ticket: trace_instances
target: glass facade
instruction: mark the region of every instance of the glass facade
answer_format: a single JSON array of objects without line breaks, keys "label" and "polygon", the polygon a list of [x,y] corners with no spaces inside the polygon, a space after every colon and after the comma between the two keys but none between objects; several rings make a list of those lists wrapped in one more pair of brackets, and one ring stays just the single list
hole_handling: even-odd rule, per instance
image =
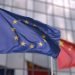
[{"label": "glass facade", "polygon": [[[30,17],[40,21],[47,24],[51,26],[53,26],[60,29],[61,33],[61,38],[68,40],[68,41],[75,42],[75,24],[74,26],[75,22],[75,0],[0,0],[0,8],[2,8],[10,11],[21,15]],[[27,64],[27,61],[29,61],[43,67],[48,68],[48,75],[50,75],[50,67],[51,69],[50,64],[51,64],[50,57],[43,55],[35,53],[36,54],[28,53],[22,54],[16,53],[18,54],[11,54],[7,55],[6,53],[6,55],[0,54],[0,67],[1,65],[0,69],[1,69],[0,71],[2,71],[3,68],[4,70],[4,75],[8,75],[11,73],[7,74],[6,73],[6,72],[8,69],[12,70],[10,69],[14,70],[13,73],[14,71],[13,75],[28,75],[28,69],[29,71]],[[62,70],[58,70],[57,66],[57,62],[56,59],[53,59],[53,69],[54,75],[75,75],[75,68],[64,69]],[[32,75],[34,75],[34,71],[36,70],[35,68],[34,70],[34,65],[33,63],[33,68],[29,70],[32,70]],[[37,70],[44,71],[41,69],[37,69]]]}]

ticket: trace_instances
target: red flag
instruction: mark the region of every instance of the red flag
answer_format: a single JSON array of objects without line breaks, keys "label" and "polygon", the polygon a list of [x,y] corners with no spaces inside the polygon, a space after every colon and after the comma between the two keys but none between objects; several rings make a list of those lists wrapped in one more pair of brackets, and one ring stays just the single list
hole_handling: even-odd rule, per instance
[{"label": "red flag", "polygon": [[[46,68],[36,65],[32,63],[31,62],[27,62],[28,68],[28,75],[34,75],[32,74],[37,75],[48,75],[49,70],[47,69],[49,68]],[[32,66],[34,65],[34,67]],[[32,69],[34,68],[34,70]],[[51,71],[50,74],[51,75]]]},{"label": "red flag", "polygon": [[75,44],[72,43],[62,39],[60,41],[60,46],[61,50],[59,55],[57,59],[58,68],[60,69],[64,68],[68,68],[73,67],[75,66]]}]

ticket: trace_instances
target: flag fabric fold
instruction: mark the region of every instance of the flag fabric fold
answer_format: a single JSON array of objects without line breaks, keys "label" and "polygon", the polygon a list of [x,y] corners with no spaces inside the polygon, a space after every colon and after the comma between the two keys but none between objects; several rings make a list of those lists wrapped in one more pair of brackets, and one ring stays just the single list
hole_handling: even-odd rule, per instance
[{"label": "flag fabric fold", "polygon": [[68,68],[75,67],[75,44],[65,40],[61,39],[60,42],[60,48],[61,50],[59,55],[57,59],[58,68],[61,69]]},{"label": "flag fabric fold", "polygon": [[3,53],[21,53],[26,52],[39,53],[55,57],[57,57],[60,51],[59,45],[60,35],[60,31],[57,29],[53,27],[51,27],[38,21],[31,19],[33,18],[26,17],[19,15],[13,13],[3,9],[0,9],[0,28],[1,26],[0,34],[1,38],[0,36],[0,54]]}]

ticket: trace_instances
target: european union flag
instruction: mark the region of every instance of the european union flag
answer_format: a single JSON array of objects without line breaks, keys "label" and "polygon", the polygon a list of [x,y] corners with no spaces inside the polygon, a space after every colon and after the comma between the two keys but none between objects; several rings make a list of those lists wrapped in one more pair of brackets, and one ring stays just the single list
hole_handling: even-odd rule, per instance
[{"label": "european union flag", "polygon": [[19,15],[13,13],[5,10],[4,9],[0,9],[0,54],[3,53],[1,54],[8,53],[21,53],[28,52],[35,53],[39,53],[54,57],[54,58],[57,57],[60,51],[59,45],[60,35],[60,31],[57,29],[53,27],[51,27],[38,21],[28,17],[26,17]]}]

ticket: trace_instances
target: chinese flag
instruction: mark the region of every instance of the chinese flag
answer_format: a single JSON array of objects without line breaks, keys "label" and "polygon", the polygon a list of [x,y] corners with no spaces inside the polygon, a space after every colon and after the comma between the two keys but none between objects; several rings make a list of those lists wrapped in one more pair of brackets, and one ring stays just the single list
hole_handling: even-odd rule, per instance
[{"label": "chinese flag", "polygon": [[[34,74],[34,75],[49,75],[48,72],[49,72],[49,70],[46,68],[34,64],[30,62],[27,62],[27,65],[28,65],[28,75],[33,75]],[[50,71],[50,75],[51,75],[51,71]],[[34,67],[33,66],[34,65]],[[34,69],[33,69],[34,68]]]},{"label": "chinese flag", "polygon": [[58,68],[60,69],[64,68],[68,68],[73,67],[75,66],[75,44],[72,43],[62,39],[60,41],[60,48],[61,50],[57,59]]}]

